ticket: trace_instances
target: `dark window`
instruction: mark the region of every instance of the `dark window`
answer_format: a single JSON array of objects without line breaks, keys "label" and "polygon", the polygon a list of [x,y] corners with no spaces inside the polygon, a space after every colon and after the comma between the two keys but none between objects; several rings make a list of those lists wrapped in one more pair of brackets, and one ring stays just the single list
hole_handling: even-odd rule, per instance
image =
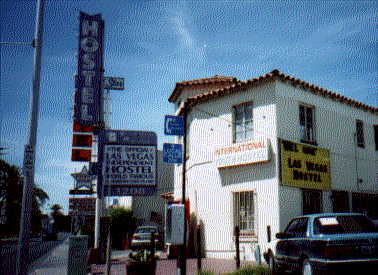
[{"label": "dark window", "polygon": [[317,213],[321,213],[322,211],[322,191],[318,190],[313,190],[305,189],[302,194],[303,196],[303,213],[304,215]]},{"label": "dark window", "polygon": [[357,193],[352,193],[352,204],[353,212],[355,212],[362,213],[367,215],[371,218],[374,219],[378,219],[378,196],[377,194]]},{"label": "dark window", "polygon": [[365,146],[364,139],[363,122],[360,120],[356,120],[356,138],[357,146],[363,148]]},{"label": "dark window", "polygon": [[289,233],[293,234],[294,237],[305,237],[307,232],[307,227],[308,219],[306,218],[299,218],[292,221],[285,230],[285,233]]},{"label": "dark window", "polygon": [[374,132],[375,144],[375,148],[378,152],[378,125],[374,125]]},{"label": "dark window", "polygon": [[348,192],[344,191],[332,191],[332,198],[333,212],[337,213],[345,212],[349,212],[350,210],[349,203],[349,199]]},{"label": "dark window", "polygon": [[316,144],[315,135],[315,123],[314,118],[315,120],[314,111],[314,107],[312,107],[304,105],[300,105],[299,108],[299,112],[300,132],[300,136],[301,142],[313,144]]},{"label": "dark window", "polygon": [[247,102],[249,103],[244,103],[233,107],[233,115],[234,121],[233,134],[233,138],[234,142],[238,142],[250,139],[253,137],[253,106],[252,102]]},{"label": "dark window", "polygon": [[314,222],[314,234],[333,234],[354,233],[362,233],[375,232],[377,230],[372,222],[366,216],[360,215],[352,215],[350,216],[328,216],[316,218]]}]

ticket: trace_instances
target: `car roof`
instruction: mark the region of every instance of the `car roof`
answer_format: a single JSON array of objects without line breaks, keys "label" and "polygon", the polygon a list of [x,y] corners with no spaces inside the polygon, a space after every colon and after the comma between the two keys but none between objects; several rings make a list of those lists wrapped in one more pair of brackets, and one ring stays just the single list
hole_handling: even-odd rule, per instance
[{"label": "car roof", "polygon": [[296,217],[297,218],[305,217],[312,218],[322,217],[333,216],[365,216],[364,214],[360,213],[353,213],[345,212],[341,213],[329,212],[327,213],[320,213],[304,215]]}]

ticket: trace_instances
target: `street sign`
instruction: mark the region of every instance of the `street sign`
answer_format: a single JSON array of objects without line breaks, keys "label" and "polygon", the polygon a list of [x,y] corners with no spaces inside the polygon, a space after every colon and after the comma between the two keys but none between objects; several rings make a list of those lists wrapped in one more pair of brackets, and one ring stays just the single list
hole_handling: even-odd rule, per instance
[{"label": "street sign", "polygon": [[104,89],[113,90],[124,90],[124,78],[118,77],[104,77],[103,81]]},{"label": "street sign", "polygon": [[35,152],[33,146],[29,145],[25,145],[24,154],[24,161],[23,165],[24,173],[30,172],[33,171],[34,167],[35,157]]},{"label": "street sign", "polygon": [[157,158],[156,154],[157,140],[156,134],[152,132],[138,131],[107,130],[101,132],[99,136],[99,157],[98,162],[100,173],[98,177],[98,194],[101,196],[128,196],[132,195],[145,196],[150,195],[155,192],[157,179]]},{"label": "street sign", "polygon": [[165,118],[165,124],[164,131],[165,135],[168,135],[183,136],[184,134],[185,127],[184,122],[184,118],[181,116],[174,116],[166,115]]},{"label": "street sign", "polygon": [[180,144],[176,144],[166,143],[164,144],[163,145],[163,161],[167,163],[178,163],[176,164],[182,163],[182,156],[183,154],[182,149],[182,145]]}]

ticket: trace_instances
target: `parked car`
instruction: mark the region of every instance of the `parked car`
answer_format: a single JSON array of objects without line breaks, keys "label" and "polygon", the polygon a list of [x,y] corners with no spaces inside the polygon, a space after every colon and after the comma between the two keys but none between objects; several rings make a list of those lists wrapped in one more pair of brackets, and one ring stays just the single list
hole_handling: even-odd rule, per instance
[{"label": "parked car", "polygon": [[268,248],[264,253],[264,257],[272,270],[273,274],[281,274],[281,272],[295,272],[308,275],[315,274],[321,271],[328,272],[325,274],[332,274],[346,269],[348,272],[341,274],[354,274],[349,271],[357,266],[360,273],[365,274],[375,274],[378,266],[378,230],[370,219],[366,216],[362,214],[352,213],[326,213],[320,214],[306,215],[292,219],[284,231],[276,234],[276,239],[268,244]]},{"label": "parked car", "polygon": [[153,231],[155,238],[156,249],[162,249],[163,247],[163,235],[161,229],[157,226],[148,225],[146,226],[138,226],[134,233],[131,240],[131,249],[133,250],[138,249],[147,248],[151,246],[151,235]]}]

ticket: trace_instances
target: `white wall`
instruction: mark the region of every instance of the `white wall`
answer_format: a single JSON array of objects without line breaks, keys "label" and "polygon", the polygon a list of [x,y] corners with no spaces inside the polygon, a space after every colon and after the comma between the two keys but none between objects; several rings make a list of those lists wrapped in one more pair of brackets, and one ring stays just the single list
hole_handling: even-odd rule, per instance
[{"label": "white wall", "polygon": [[[277,137],[300,143],[299,122],[299,103],[315,105],[316,134],[319,147],[329,149],[331,154],[332,189],[355,191],[372,190],[377,192],[378,185],[373,182],[378,168],[378,155],[375,150],[373,124],[378,124],[377,115],[360,110],[339,102],[313,94],[280,81],[265,83],[240,92],[217,98],[194,106],[188,116],[188,137],[186,197],[190,199],[191,209],[204,224],[206,249],[212,251],[224,251],[207,253],[208,257],[233,257],[234,252],[225,252],[235,249],[233,241],[233,212],[232,191],[254,191],[257,196],[257,240],[263,252],[266,245],[266,227],[271,226],[272,239],[277,232],[283,230],[291,218],[302,214],[302,189],[279,185],[279,170]],[[226,168],[216,168],[214,149],[232,145],[232,106],[249,101],[253,101],[254,139],[266,138],[270,141],[271,158],[268,163]],[[364,120],[365,149],[356,148],[354,144],[355,118]],[[175,199],[181,199],[182,165],[175,165],[175,184],[174,195]],[[323,191],[323,211],[332,211],[330,191]],[[240,246],[245,247],[245,259],[253,259],[253,242],[242,242]],[[355,153],[359,159],[357,163],[359,176],[364,182],[357,187],[356,180],[356,168]]]},{"label": "white wall", "polygon": [[[294,87],[290,84],[277,81],[276,85],[277,115],[277,131],[278,137],[296,142],[300,142],[299,124],[299,104],[302,103],[314,106],[315,110],[315,122],[316,140],[320,148],[324,148],[330,150],[331,166],[331,190],[339,190],[365,192],[378,192],[378,186],[375,182],[375,178],[378,173],[378,153],[375,148],[373,124],[378,124],[378,117],[377,115],[325,97],[317,95],[298,87]],[[293,217],[302,214],[302,197],[300,189],[284,186],[280,186],[280,204],[281,212],[280,216],[281,230],[285,227],[288,221]],[[365,148],[360,148],[355,145],[354,135],[356,131],[356,119],[362,120],[364,124]],[[332,211],[332,202],[330,198],[331,191],[323,191],[323,211],[328,212]],[[364,181],[357,185],[357,176]]]},{"label": "white wall", "polygon": [[[278,171],[276,165],[277,155],[276,127],[275,123],[274,86],[272,82],[257,87],[251,88],[249,92],[242,92],[229,96],[215,99],[205,103],[197,105],[192,109],[188,117],[188,152],[189,158],[187,162],[187,195],[191,203],[191,212],[196,212],[198,219],[204,223],[205,229],[205,235],[206,249],[212,251],[207,253],[208,256],[225,257],[232,257],[235,252],[218,252],[222,251],[230,251],[235,249],[233,237],[233,204],[232,191],[254,191],[256,195],[257,241],[263,246],[266,242],[266,229],[269,224],[273,231],[277,233],[279,225],[278,196]],[[270,142],[271,158],[268,163],[246,165],[241,167],[217,168],[214,161],[216,148],[232,145],[232,106],[252,100],[254,106],[253,114],[255,133],[255,140],[267,138]],[[175,173],[175,199],[181,199],[181,179],[182,167],[177,165]],[[241,243],[241,247],[245,246],[245,259],[253,259],[250,239],[248,243]]]},{"label": "white wall", "polygon": [[[331,162],[332,189],[338,190],[359,191],[378,191],[378,186],[375,182],[375,178],[378,171],[378,154],[375,150],[374,134],[373,125],[378,123],[378,117],[377,115],[325,97],[313,94],[302,89],[283,82],[276,81],[277,109],[278,137],[298,142],[300,138],[299,129],[299,104],[303,103],[315,106],[315,118],[316,140],[320,148],[330,149]],[[356,119],[362,120],[364,124],[365,148],[360,148],[355,145],[354,135],[356,131]],[[357,183],[357,174],[363,181],[358,187]]]}]

